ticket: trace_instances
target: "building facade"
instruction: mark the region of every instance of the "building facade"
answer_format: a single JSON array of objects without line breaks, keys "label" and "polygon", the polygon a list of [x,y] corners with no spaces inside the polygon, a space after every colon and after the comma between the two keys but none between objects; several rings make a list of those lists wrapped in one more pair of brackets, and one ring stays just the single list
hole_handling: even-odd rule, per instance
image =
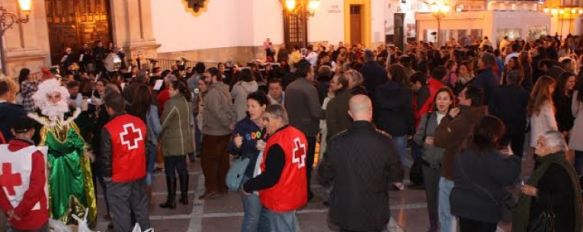
[{"label": "building facade", "polygon": [[[291,21],[285,7],[285,0],[205,0],[203,7],[195,11],[186,0],[34,0],[29,22],[16,25],[4,35],[7,69],[7,74],[14,77],[22,67],[28,67],[34,72],[38,72],[41,66],[47,66],[58,63],[66,47],[70,47],[77,52],[85,43],[92,47],[96,39],[123,49],[130,60],[152,58],[173,60],[182,57],[188,60],[214,63],[231,60],[240,63],[246,62],[252,59],[264,57],[263,43],[268,37],[276,47],[293,38],[306,38],[308,43],[336,44],[343,42],[371,47],[384,43],[393,22],[392,16],[397,10],[400,0],[322,0],[313,15],[301,20]],[[17,12],[17,0],[0,0],[0,4],[12,12]]]}]

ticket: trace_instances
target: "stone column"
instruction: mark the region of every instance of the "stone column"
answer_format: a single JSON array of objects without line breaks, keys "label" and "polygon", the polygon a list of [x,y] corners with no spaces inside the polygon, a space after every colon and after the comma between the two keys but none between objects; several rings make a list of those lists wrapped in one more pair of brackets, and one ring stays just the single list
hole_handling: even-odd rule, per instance
[{"label": "stone column", "polygon": [[[4,34],[4,46],[6,57],[7,68],[6,72],[7,76],[16,77],[22,67],[30,68],[33,73],[40,72],[40,67],[50,63],[50,51],[48,33],[44,0],[36,0],[32,2],[30,18],[29,22],[24,24],[16,24]],[[10,12],[18,13],[17,0],[0,0],[0,4]]]},{"label": "stone column", "polygon": [[122,47],[126,53],[128,58],[135,60],[138,56],[142,58],[157,58],[157,49],[160,45],[156,43],[153,33],[152,24],[152,12],[150,0],[111,0],[111,17],[113,37],[113,41],[118,47]]}]

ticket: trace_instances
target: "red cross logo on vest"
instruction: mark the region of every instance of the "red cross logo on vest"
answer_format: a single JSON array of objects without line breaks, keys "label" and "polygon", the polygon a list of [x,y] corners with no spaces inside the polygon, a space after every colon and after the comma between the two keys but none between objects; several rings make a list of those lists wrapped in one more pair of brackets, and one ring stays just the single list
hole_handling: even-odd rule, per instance
[{"label": "red cross logo on vest", "polygon": [[2,173],[0,176],[0,185],[4,187],[9,195],[12,196],[16,195],[15,189],[14,188],[23,184],[22,183],[21,175],[17,173],[12,173],[12,164],[10,163],[3,163],[2,166]]},{"label": "red cross logo on vest", "polygon": [[131,123],[123,125],[124,131],[120,133],[121,140],[122,144],[128,146],[128,150],[133,150],[138,148],[138,142],[142,140],[143,140],[142,132],[140,129],[136,129],[133,123]]},{"label": "red cross logo on vest", "polygon": [[292,159],[292,163],[298,163],[300,169],[301,168],[305,166],[306,148],[305,144],[302,144],[300,139],[295,137],[294,142],[293,155]]}]

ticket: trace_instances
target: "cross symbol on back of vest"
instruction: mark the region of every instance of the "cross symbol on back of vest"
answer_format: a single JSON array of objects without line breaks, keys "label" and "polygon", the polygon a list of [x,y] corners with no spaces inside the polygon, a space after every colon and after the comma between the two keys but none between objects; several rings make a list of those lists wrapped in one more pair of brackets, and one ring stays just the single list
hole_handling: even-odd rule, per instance
[{"label": "cross symbol on back of vest", "polygon": [[305,166],[306,148],[305,144],[302,144],[299,138],[295,138],[294,140],[293,155],[292,159],[292,163],[298,163],[299,167],[300,168]]},{"label": "cross symbol on back of vest", "polygon": [[138,142],[143,140],[142,132],[140,129],[136,129],[133,123],[131,123],[123,125],[124,131],[120,133],[121,140],[122,144],[128,146],[128,150],[133,150],[138,148]]},{"label": "cross symbol on back of vest", "polygon": [[22,185],[22,179],[20,174],[18,173],[12,173],[12,164],[10,163],[3,163],[2,166],[2,173],[0,176],[0,185],[4,187],[9,195],[12,196],[16,195],[15,188],[16,187]]}]

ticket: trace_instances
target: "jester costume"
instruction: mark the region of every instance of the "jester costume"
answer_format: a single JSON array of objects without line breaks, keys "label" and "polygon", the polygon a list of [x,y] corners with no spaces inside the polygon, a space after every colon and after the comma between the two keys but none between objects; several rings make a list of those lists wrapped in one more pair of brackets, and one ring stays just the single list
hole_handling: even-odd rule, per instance
[{"label": "jester costume", "polygon": [[70,215],[74,214],[82,218],[85,213],[85,209],[89,207],[89,212],[88,221],[90,225],[95,223],[96,215],[96,201],[90,166],[90,160],[84,155],[86,143],[81,136],[79,130],[73,121],[67,126],[55,126],[51,127],[45,126],[41,129],[41,145],[48,146],[48,169],[49,197],[51,216],[55,219],[60,220],[66,224],[69,224],[75,221]]}]

